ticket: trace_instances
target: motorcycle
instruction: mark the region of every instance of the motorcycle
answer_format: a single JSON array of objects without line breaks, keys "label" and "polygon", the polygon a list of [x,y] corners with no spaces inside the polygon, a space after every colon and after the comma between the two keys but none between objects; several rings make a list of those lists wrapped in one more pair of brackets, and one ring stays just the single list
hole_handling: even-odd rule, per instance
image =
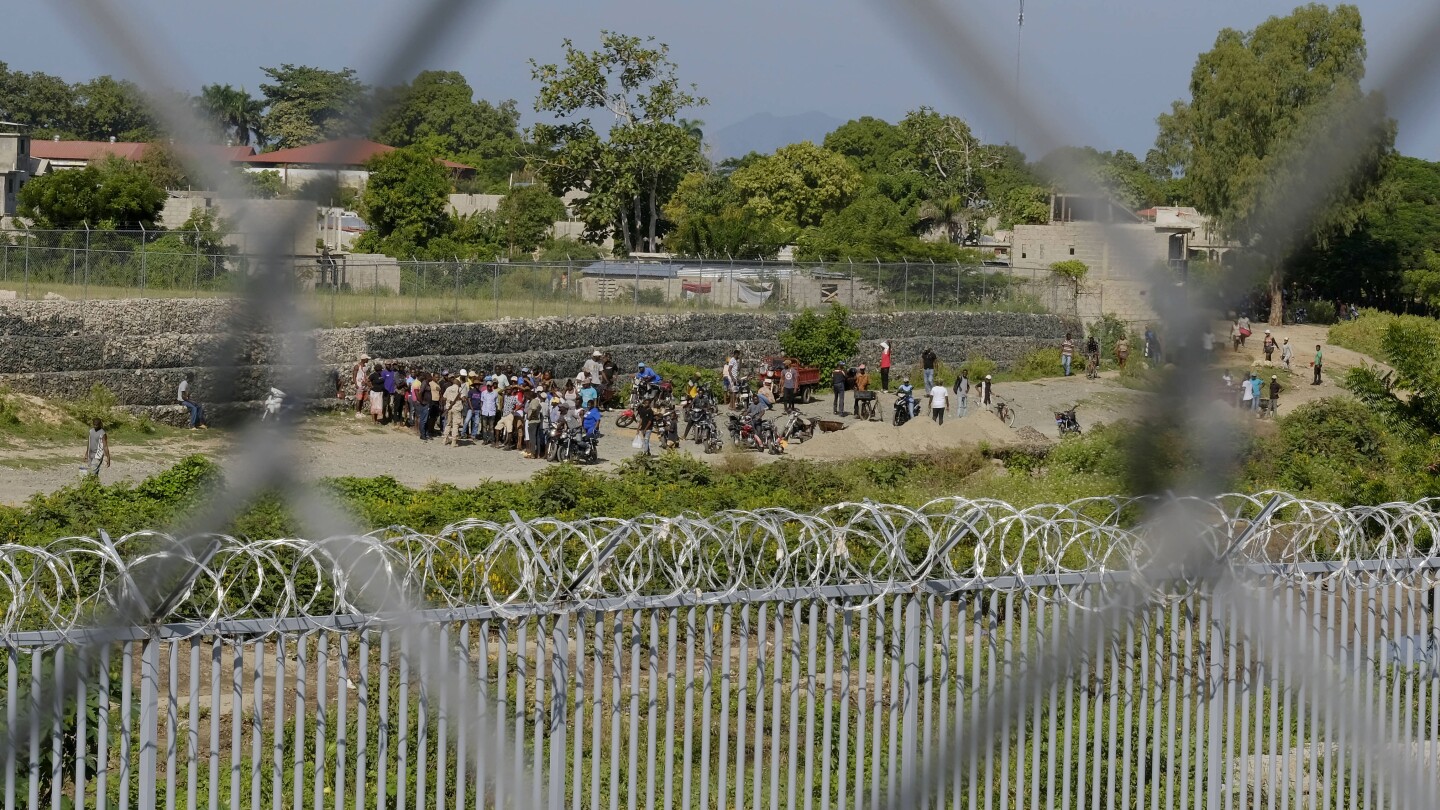
[{"label": "motorcycle", "polygon": [[780,437],[787,442],[792,440],[801,443],[813,437],[817,424],[816,420],[804,416],[797,411],[791,414],[780,431]]},{"label": "motorcycle", "polygon": [[783,452],[783,445],[772,423],[767,420],[760,419],[753,423],[736,415],[730,415],[729,430],[733,444],[740,448],[779,455]]},{"label": "motorcycle", "polygon": [[1072,409],[1068,411],[1054,412],[1057,427],[1062,438],[1066,435],[1072,434],[1079,435],[1083,433],[1076,417],[1076,409]]},{"label": "motorcycle", "polygon": [[616,424],[618,428],[626,428],[630,427],[636,423],[637,418],[635,407],[631,406],[624,409],[616,419]]},{"label": "motorcycle", "polygon": [[583,429],[570,431],[568,438],[568,451],[569,457],[583,464],[594,464],[598,462],[598,445],[600,436],[588,434]]},{"label": "motorcycle", "polygon": [[918,414],[918,403],[913,396],[902,392],[897,394],[894,407],[893,424],[898,427],[903,425]]},{"label": "motorcycle", "polygon": [[695,422],[693,427],[694,439],[697,445],[702,445],[706,453],[711,454],[719,452],[723,449],[723,443],[716,425],[713,413],[706,411]]}]

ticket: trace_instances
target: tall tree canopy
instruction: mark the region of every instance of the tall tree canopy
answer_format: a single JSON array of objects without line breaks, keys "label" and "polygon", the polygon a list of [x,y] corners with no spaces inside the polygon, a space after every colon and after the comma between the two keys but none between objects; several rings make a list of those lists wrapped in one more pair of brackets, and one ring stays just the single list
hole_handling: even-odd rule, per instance
[{"label": "tall tree canopy", "polygon": [[[586,53],[565,39],[563,64],[541,64],[531,59],[532,76],[541,86],[534,106],[537,112],[551,114],[555,123],[537,123],[532,130],[535,142],[546,150],[534,156],[534,166],[556,196],[576,188],[588,194],[573,205],[586,226],[586,238],[597,243],[613,235],[627,252],[657,249],[662,207],[686,174],[704,166],[699,139],[680,123],[679,114],[708,101],[680,84],[668,46],[646,39],[605,31],[600,49]],[[613,123],[603,135],[589,117],[592,112],[613,117]]]},{"label": "tall tree canopy", "polygon": [[1199,56],[1190,83],[1191,101],[1174,103],[1171,112],[1160,116],[1157,146],[1162,161],[1181,169],[1199,209],[1211,215],[1267,269],[1272,324],[1281,322],[1288,257],[1298,245],[1320,243],[1358,228],[1375,209],[1378,185],[1392,153],[1395,126],[1385,115],[1383,98],[1361,91],[1366,51],[1361,15],[1355,5],[1328,7],[1312,4],[1298,8],[1290,16],[1270,18],[1248,34],[1227,28],[1220,33],[1213,49]]},{"label": "tall tree canopy", "polygon": [[350,67],[334,71],[314,67],[283,64],[278,67],[261,69],[272,81],[259,85],[268,106],[263,129],[279,148],[290,148],[319,142],[329,139],[362,135],[358,118],[366,97],[366,89]]},{"label": "tall tree canopy", "polygon": [[27,126],[34,137],[45,139],[58,136],[64,139],[144,141],[159,137],[159,128],[147,105],[147,99],[137,85],[105,75],[80,83],[70,84],[58,77],[39,72],[31,73],[10,70],[4,62],[0,62],[0,119]]},{"label": "tall tree canopy", "polygon": [[360,199],[360,210],[371,230],[364,235],[364,248],[403,256],[408,251],[421,250],[433,239],[444,234],[449,227],[448,200],[450,185],[444,166],[435,159],[434,155],[419,147],[407,147],[373,157],[368,166],[370,178]]},{"label": "tall tree canopy", "polygon": [[772,218],[783,225],[797,229],[819,225],[826,213],[841,210],[862,187],[862,178],[858,170],[842,156],[806,141],[778,148],[774,153],[735,170],[729,177],[733,186],[746,201],[746,206],[759,216]]},{"label": "tall tree canopy", "polygon": [[523,148],[519,126],[520,116],[515,100],[508,100],[495,104],[482,99],[476,100],[471,86],[461,73],[453,71],[422,71],[411,83],[379,90],[375,101],[380,111],[371,135],[379,142],[398,147],[422,144],[444,157],[474,166],[488,188],[503,185],[509,175],[523,166]]}]

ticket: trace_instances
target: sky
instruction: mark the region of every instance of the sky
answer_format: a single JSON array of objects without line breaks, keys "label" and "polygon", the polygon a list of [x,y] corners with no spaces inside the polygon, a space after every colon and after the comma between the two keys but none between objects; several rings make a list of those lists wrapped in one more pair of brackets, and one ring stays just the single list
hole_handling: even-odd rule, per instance
[{"label": "sky", "polygon": [[[463,71],[481,98],[518,100],[528,122],[535,119],[529,60],[558,61],[563,38],[594,48],[602,29],[655,37],[669,45],[683,81],[696,83],[711,104],[693,113],[711,128],[725,127],[758,112],[786,115],[816,110],[843,120],[867,114],[895,121],[920,104],[962,116],[987,142],[1011,141],[1032,152],[1046,142],[1006,109],[1015,86],[1018,0],[935,0],[965,25],[993,72],[976,72],[981,60],[917,47],[921,35],[895,12],[894,0],[525,0],[460,0],[461,9],[432,27],[415,67]],[[1184,95],[1195,60],[1225,26],[1247,31],[1265,18],[1292,10],[1296,0],[1028,0],[1019,44],[1019,95],[1069,142],[1143,154],[1154,143],[1155,117]],[[423,5],[415,0],[250,0],[244,3],[181,3],[174,0],[100,0],[144,32],[145,52],[164,61],[172,85],[193,92],[206,83],[230,83],[258,93],[262,67],[290,62],[327,68],[354,67],[367,82],[381,81],[384,58]],[[1433,0],[1357,0],[1368,30],[1370,84],[1387,86],[1397,75],[1411,80],[1411,92],[1393,101],[1390,112],[1399,120],[1398,146],[1403,153],[1440,161],[1440,93],[1422,90],[1440,85],[1440,65],[1395,67],[1412,43],[1440,34],[1440,10]],[[0,56],[13,69],[54,73],[74,82],[104,73],[140,78],[116,50],[132,46],[98,34],[98,26],[62,11],[82,3],[14,3],[5,12],[7,34]]]}]

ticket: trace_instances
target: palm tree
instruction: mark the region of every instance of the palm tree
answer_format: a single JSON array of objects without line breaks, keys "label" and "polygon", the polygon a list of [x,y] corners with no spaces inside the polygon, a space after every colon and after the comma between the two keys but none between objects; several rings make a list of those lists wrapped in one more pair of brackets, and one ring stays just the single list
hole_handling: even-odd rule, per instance
[{"label": "palm tree", "polygon": [[264,100],[253,98],[244,88],[236,89],[229,85],[212,84],[203,86],[197,103],[202,113],[211,119],[221,130],[234,137],[235,141],[242,145],[251,145],[252,139],[257,146],[263,146],[265,139],[263,128]]},{"label": "palm tree", "polygon": [[676,121],[678,126],[699,143],[703,144],[704,136],[703,129],[705,122],[701,119],[693,119],[681,118]]},{"label": "palm tree", "polygon": [[952,194],[923,202],[920,206],[918,213],[920,221],[933,227],[944,227],[947,240],[953,243],[957,241],[961,225],[965,223],[969,209],[964,198],[957,194]]}]

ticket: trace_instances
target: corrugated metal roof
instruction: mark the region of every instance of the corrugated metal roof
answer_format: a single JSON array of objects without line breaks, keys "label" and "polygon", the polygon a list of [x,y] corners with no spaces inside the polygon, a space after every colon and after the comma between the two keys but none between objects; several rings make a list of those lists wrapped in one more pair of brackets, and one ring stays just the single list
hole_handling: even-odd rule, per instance
[{"label": "corrugated metal roof", "polygon": [[[377,155],[395,151],[395,147],[364,139],[341,139],[255,155],[246,159],[253,165],[313,165],[336,166],[361,166]],[[473,170],[471,166],[447,160],[440,160],[448,168],[462,170]]]}]

